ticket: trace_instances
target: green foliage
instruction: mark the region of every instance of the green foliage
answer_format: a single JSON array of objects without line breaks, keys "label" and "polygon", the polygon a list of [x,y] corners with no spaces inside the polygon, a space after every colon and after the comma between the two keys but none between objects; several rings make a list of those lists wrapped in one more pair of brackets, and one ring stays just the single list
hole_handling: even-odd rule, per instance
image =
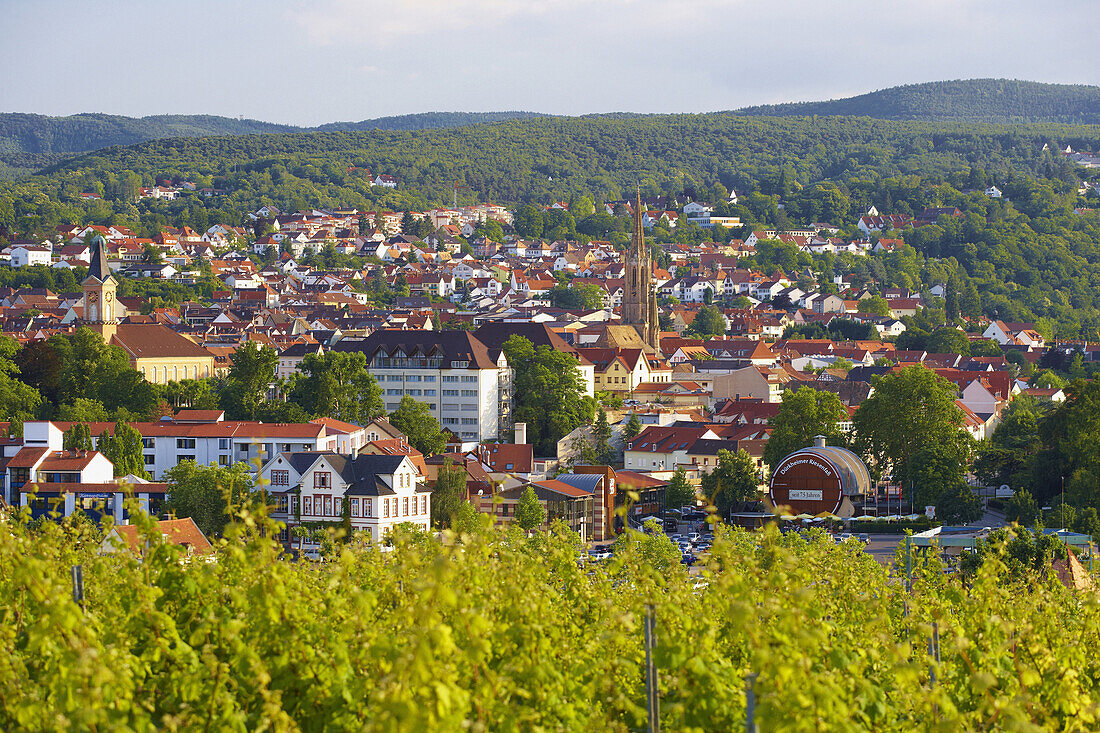
[{"label": "green foliage", "polygon": [[549,290],[547,294],[552,306],[570,310],[592,310],[599,309],[603,303],[603,293],[596,285],[589,283],[584,283],[576,286],[569,284],[560,284]]},{"label": "green foliage", "polygon": [[463,505],[467,504],[467,476],[464,468],[454,465],[450,458],[445,458],[443,464],[439,469],[431,499],[432,523],[438,527],[451,526],[456,515]]},{"label": "green foliage", "polygon": [[[903,85],[848,98],[817,102],[793,103],[750,107],[739,111],[744,114],[786,116],[855,115],[889,119],[918,119],[999,122],[1049,121],[1100,124],[1100,89],[1090,86],[1053,84],[1003,79],[970,79]],[[975,181],[975,186],[985,186],[984,178]]]},{"label": "green foliage", "polygon": [[867,313],[882,316],[888,316],[890,313],[890,307],[887,301],[881,295],[873,295],[859,301],[857,308],[859,313]]},{"label": "green foliage", "polygon": [[694,506],[696,498],[695,488],[689,483],[684,467],[678,466],[665,491],[665,507],[678,509],[685,506]]},{"label": "green foliage", "polygon": [[970,437],[961,427],[963,419],[962,410],[955,404],[956,386],[925,367],[916,365],[873,379],[874,393],[860,404],[853,418],[856,437],[855,445],[869,460],[869,467],[879,476],[891,469],[896,477],[906,477],[914,457],[921,450],[934,445],[937,454],[963,465],[969,460]]},{"label": "green foliage", "polygon": [[49,347],[55,353],[48,357],[42,352],[42,363],[57,363],[56,372],[52,367],[36,376],[42,378],[41,387],[46,393],[56,394],[60,404],[75,404],[77,400],[84,399],[98,402],[108,414],[143,419],[152,418],[159,401],[156,388],[130,365],[129,356],[119,347],[106,344],[99,334],[86,327],[81,327],[71,334],[58,334],[51,337],[42,351]]},{"label": "green foliage", "polygon": [[[689,575],[679,564],[679,551],[658,531],[622,535],[609,565],[577,565],[577,538],[560,530],[528,540],[491,528],[436,540],[396,532],[391,553],[359,540],[334,548],[324,564],[286,560],[261,515],[247,514],[218,543],[217,562],[188,561],[184,549],[168,544],[147,517],[134,517],[146,547],[141,561],[126,553],[102,553],[94,530],[80,520],[32,527],[17,518],[0,537],[0,615],[9,620],[0,644],[6,694],[0,700],[0,726],[7,730],[90,729],[316,729],[333,727],[372,730],[638,730],[646,728],[643,617],[651,607],[656,628],[653,660],[660,674],[661,724],[664,730],[744,730],[744,676],[755,673],[756,720],[762,730],[873,730],[878,731],[1002,729],[1087,730],[1097,727],[1097,663],[1089,651],[1100,644],[1097,604],[1026,572],[1010,573],[1006,561],[1045,569],[1046,552],[987,551],[965,587],[932,557],[915,564],[911,593],[856,543],[836,545],[818,532],[802,537],[721,532],[700,575]],[[72,602],[69,568],[84,567],[86,610]],[[925,651],[934,620],[941,639],[939,663]]]},{"label": "green foliage", "polygon": [[93,448],[89,426],[83,423],[77,423],[64,433],[63,446],[65,450],[76,451],[91,451]]},{"label": "green foliage", "polygon": [[409,443],[426,456],[440,453],[446,448],[446,437],[439,422],[431,413],[426,403],[420,402],[405,394],[398,406],[389,416],[389,422],[408,437]]},{"label": "green foliage", "polygon": [[1067,547],[1055,537],[1021,527],[1011,527],[996,530],[986,538],[979,541],[975,553],[964,556],[960,566],[965,575],[972,575],[991,556],[995,556],[1004,564],[1006,576],[1018,581],[1027,581],[1036,578],[1045,578],[1050,573],[1053,560],[1067,558]]},{"label": "green foliage", "polygon": [[632,412],[625,425],[624,424],[623,436],[624,442],[628,442],[634,439],[642,430],[642,424],[636,413]]},{"label": "green foliage", "polygon": [[126,421],[118,420],[115,425],[113,436],[104,431],[97,440],[96,447],[114,465],[114,476],[133,475],[147,480],[151,478],[145,468],[143,454],[142,435]]},{"label": "green foliage", "polygon": [[924,348],[931,353],[947,353],[965,355],[970,355],[970,343],[965,333],[953,327],[945,326],[936,330],[929,335]]},{"label": "green foliage", "polygon": [[726,450],[718,450],[716,465],[709,473],[702,474],[701,485],[701,492],[718,510],[720,516],[725,516],[733,504],[757,498],[759,488],[759,478],[755,462],[747,451],[740,449],[736,453]]},{"label": "green foliage", "polygon": [[515,421],[528,423],[528,442],[532,444],[536,455],[556,455],[557,441],[575,429],[592,421],[595,408],[595,400],[586,396],[576,359],[567,353],[556,351],[547,346],[534,347],[530,341],[522,337],[513,335],[502,346],[509,364],[514,371],[513,388]]},{"label": "green foliage", "polygon": [[613,544],[613,551],[620,568],[625,570],[624,575],[646,575],[669,578],[682,577],[681,564],[681,551],[666,535],[655,520],[650,519],[645,522],[643,532],[631,530],[624,532],[618,536]]},{"label": "green foliage", "polygon": [[243,506],[252,504],[256,497],[252,496],[253,480],[247,464],[239,463],[227,467],[214,464],[203,466],[192,460],[183,460],[165,473],[164,480],[168,485],[166,509],[178,518],[191,517],[206,536],[221,536],[231,516]]},{"label": "green foliage", "polygon": [[1039,516],[1039,507],[1032,494],[1025,489],[1019,489],[1014,492],[1013,496],[1008,498],[1005,503],[1005,513],[1007,521],[1030,527],[1036,522]]},{"label": "green foliage", "polygon": [[688,327],[687,333],[698,335],[702,337],[719,336],[726,332],[727,326],[725,318],[717,307],[710,305],[703,305]]},{"label": "green foliage", "polygon": [[847,409],[834,393],[816,390],[808,387],[802,387],[795,391],[786,391],[776,415],[768,422],[774,430],[766,443],[763,458],[772,470],[785,457],[793,451],[812,445],[815,436],[824,435],[828,445],[844,445],[847,439],[838,424],[849,419]]},{"label": "green foliage", "polygon": [[942,489],[936,499],[936,518],[948,525],[965,525],[981,518],[983,514],[983,508],[981,500],[965,482],[960,481]]},{"label": "green foliage", "polygon": [[13,338],[0,336],[0,420],[8,421],[19,424],[34,417],[42,402],[42,397],[39,391],[20,380],[20,369],[15,359],[19,351],[19,345]]},{"label": "green foliage", "polygon": [[529,485],[525,488],[516,504],[514,520],[519,527],[528,532],[532,531],[542,526],[546,519],[546,509],[539,500],[533,488]]},{"label": "green foliage", "polygon": [[294,382],[289,399],[310,414],[320,417],[330,417],[351,423],[362,424],[384,413],[381,389],[368,371],[366,357],[360,352],[339,352],[331,351],[320,356],[313,354],[306,355],[297,368],[302,372]]},{"label": "green foliage", "polygon": [[236,349],[231,357],[232,365],[219,396],[220,403],[228,419],[245,420],[256,420],[265,401],[269,386],[274,382],[278,360],[278,353],[271,347],[245,343]]}]

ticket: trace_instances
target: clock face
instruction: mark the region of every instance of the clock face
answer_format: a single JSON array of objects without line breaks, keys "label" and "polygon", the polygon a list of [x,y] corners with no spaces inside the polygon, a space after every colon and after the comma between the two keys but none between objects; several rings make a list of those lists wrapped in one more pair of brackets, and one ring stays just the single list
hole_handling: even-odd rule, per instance
[{"label": "clock face", "polygon": [[106,292],[104,297],[106,302],[111,302],[113,299],[113,293],[109,292]]},{"label": "clock face", "polygon": [[98,301],[98,293],[93,291],[87,294],[87,299],[89,303],[93,303]]}]

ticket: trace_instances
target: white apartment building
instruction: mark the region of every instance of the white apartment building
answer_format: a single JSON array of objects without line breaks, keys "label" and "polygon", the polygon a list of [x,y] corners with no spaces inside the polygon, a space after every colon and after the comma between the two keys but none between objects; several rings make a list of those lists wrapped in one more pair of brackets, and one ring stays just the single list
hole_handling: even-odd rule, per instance
[{"label": "white apartment building", "polygon": [[[255,421],[226,421],[222,410],[183,410],[174,417],[151,422],[133,422],[129,424],[142,435],[143,452],[146,471],[156,480],[161,480],[166,472],[183,460],[192,460],[201,465],[217,464],[227,466],[242,462],[254,465],[280,452],[336,450],[353,442],[360,446],[365,444],[365,435],[350,436],[345,429],[331,429],[321,421],[299,424],[264,423]],[[115,422],[94,422],[88,424],[94,446],[103,430],[113,435]],[[76,423],[53,422],[64,433]]]},{"label": "white apartment building", "polygon": [[291,528],[300,524],[317,523],[338,523],[343,521],[345,500],[352,529],[366,531],[374,541],[383,540],[397,524],[408,523],[426,532],[430,526],[430,487],[418,482],[418,470],[407,455],[344,455],[333,452],[284,452],[276,455],[261,468],[260,473],[275,501],[274,518],[287,524],[288,529],[280,538],[293,546]]},{"label": "white apartment building", "polygon": [[427,405],[431,413],[444,427],[463,439],[477,442],[500,440],[503,432],[511,427],[512,391],[512,371],[502,350],[491,350],[471,334],[460,331],[420,331],[391,329],[376,331],[364,340],[342,340],[333,345],[332,350],[349,352],[358,351],[366,354],[370,371],[381,387],[385,410],[391,412],[397,408],[402,398],[408,396]]}]

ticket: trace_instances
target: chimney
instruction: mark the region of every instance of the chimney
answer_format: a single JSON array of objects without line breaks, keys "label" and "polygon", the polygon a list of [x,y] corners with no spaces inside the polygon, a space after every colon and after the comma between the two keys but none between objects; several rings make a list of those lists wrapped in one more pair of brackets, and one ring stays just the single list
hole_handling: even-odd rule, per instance
[{"label": "chimney", "polygon": [[815,435],[813,441],[814,439],[814,447],[822,448],[826,447],[826,440],[825,436],[821,435]]},{"label": "chimney", "polygon": [[514,444],[518,445],[527,443],[527,426],[525,422],[516,422],[514,429]]}]

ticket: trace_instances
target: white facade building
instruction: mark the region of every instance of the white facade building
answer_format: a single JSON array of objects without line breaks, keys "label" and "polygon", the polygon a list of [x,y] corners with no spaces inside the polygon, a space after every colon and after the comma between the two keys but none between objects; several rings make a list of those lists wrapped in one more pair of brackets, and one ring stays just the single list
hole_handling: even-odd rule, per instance
[{"label": "white facade building", "polygon": [[[430,527],[431,505],[430,489],[419,481],[420,477],[414,464],[407,455],[344,455],[332,452],[296,452],[278,454],[259,471],[276,503],[274,518],[286,523],[288,527],[311,523],[336,523],[344,521],[346,503],[348,520],[352,529],[367,532],[372,540],[380,541],[390,534],[396,525],[407,523],[426,532]],[[281,539],[293,543],[293,534],[288,532]]]}]

